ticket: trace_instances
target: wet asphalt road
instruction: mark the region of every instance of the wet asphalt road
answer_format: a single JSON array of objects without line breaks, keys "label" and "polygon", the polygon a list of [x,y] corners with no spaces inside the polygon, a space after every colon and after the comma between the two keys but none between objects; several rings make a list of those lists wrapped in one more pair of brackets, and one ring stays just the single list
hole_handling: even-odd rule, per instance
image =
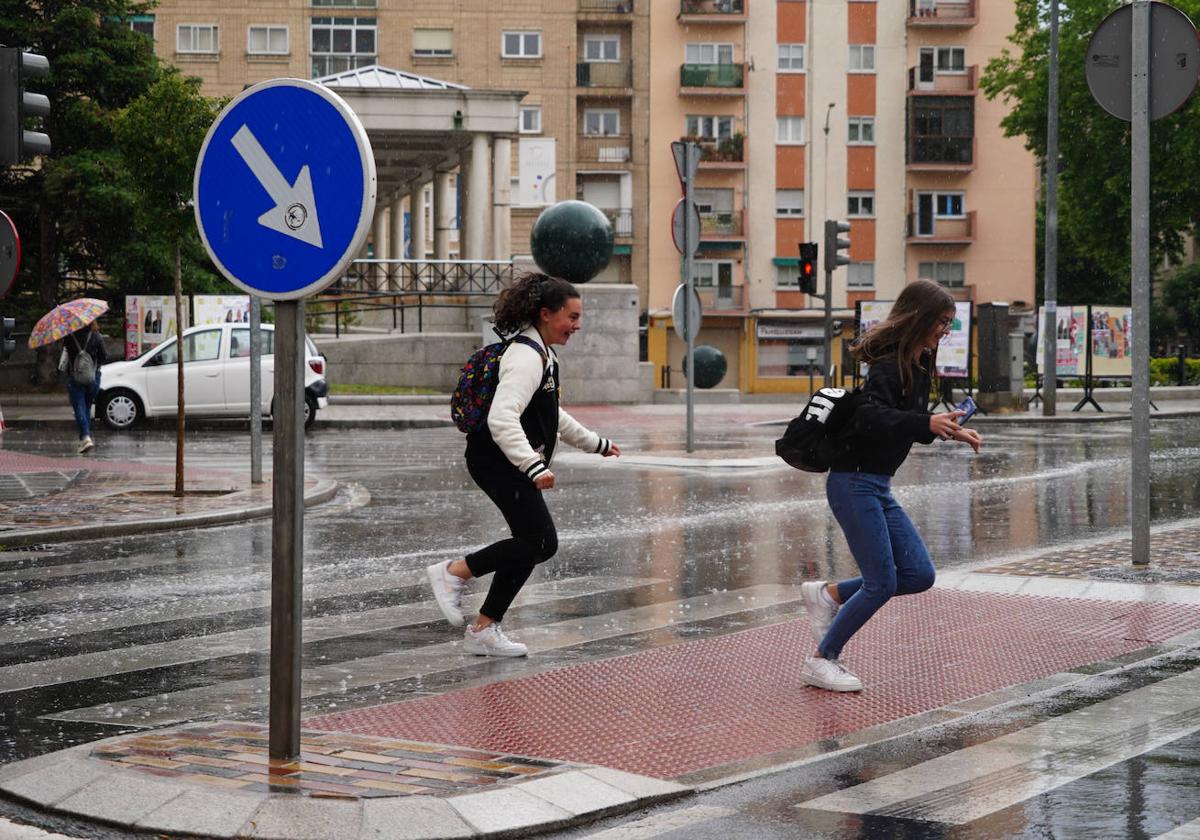
[{"label": "wet asphalt road", "polygon": [[[171,705],[170,693],[264,675],[267,655],[255,644],[205,650],[205,638],[263,627],[269,586],[270,521],[0,553],[0,763],[131,730],[119,709],[131,698]],[[554,466],[561,487],[549,495],[560,533],[560,554],[536,573],[543,581],[605,574],[666,581],[517,610],[513,627],[763,584],[852,575],[855,568],[824,501],[823,478],[773,466],[690,469],[652,467],[566,452]],[[427,598],[417,573],[434,559],[458,556],[497,537],[504,523],[469,480],[461,460],[462,438],[454,429],[395,431],[326,429],[308,435],[308,471],[335,478],[346,485],[334,502],[308,512],[305,526],[306,616],[346,619]],[[951,568],[1124,530],[1127,519],[1128,424],[987,426],[984,455],[946,444],[918,447],[895,481],[896,493],[924,535],[939,568]],[[1155,422],[1152,507],[1155,523],[1200,516],[1200,419]],[[513,663],[486,663],[447,670],[429,678],[353,686],[305,701],[306,714],[452,689],[470,679],[504,679]],[[356,660],[409,643],[452,638],[444,625],[429,623],[397,632],[367,629],[305,644],[305,665],[340,663],[351,673]],[[562,655],[566,662],[779,620],[778,608],[749,606],[729,621],[679,626],[671,634],[631,638]],[[241,469],[250,460],[246,434],[235,431],[201,431],[189,437],[189,465]],[[174,436],[164,430],[101,438],[101,457],[173,464]],[[731,428],[699,433],[699,445],[737,460],[766,456],[779,428]],[[761,837],[789,836],[796,796],[767,785],[750,799],[769,817]],[[682,450],[683,432],[599,430],[614,435],[628,454]],[[7,432],[5,447],[60,456],[69,451],[68,433]],[[840,825],[827,836],[1003,836],[963,834],[876,833],[876,828]],[[200,716],[260,715],[263,705],[229,709],[214,701]],[[151,647],[195,643],[191,654],[160,658]]]}]

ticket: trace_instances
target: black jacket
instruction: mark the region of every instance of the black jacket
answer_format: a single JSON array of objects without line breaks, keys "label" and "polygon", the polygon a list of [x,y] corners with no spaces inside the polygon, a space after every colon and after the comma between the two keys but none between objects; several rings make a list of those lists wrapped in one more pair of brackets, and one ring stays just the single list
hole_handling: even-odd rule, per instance
[{"label": "black jacket", "polygon": [[866,398],[855,412],[848,426],[839,437],[841,453],[835,457],[831,470],[835,472],[863,472],[892,476],[906,458],[914,442],[930,444],[937,438],[929,429],[928,398],[931,378],[922,366],[911,367],[908,389],[902,389],[896,356],[889,355],[871,364],[863,390]]},{"label": "black jacket", "polygon": [[89,353],[95,362],[97,370],[108,361],[102,335],[97,332],[93,332],[90,327],[69,335],[62,340],[68,355],[68,370],[70,370],[79,351],[83,350]]},{"label": "black jacket", "polygon": [[[545,367],[541,383],[527,406],[520,416],[520,422],[531,447],[542,455],[543,464],[548,464],[552,458],[558,441],[559,415],[559,395],[558,366],[555,360]],[[505,464],[508,460],[492,437],[488,426],[485,422],[478,430],[467,435],[467,457],[489,457]]]}]

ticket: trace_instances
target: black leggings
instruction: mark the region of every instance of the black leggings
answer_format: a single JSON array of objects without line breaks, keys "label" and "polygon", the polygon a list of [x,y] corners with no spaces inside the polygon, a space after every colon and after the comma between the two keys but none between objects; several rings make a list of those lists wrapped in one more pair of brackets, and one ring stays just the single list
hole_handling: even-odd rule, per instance
[{"label": "black leggings", "polygon": [[558,551],[556,529],[541,492],[528,477],[507,461],[494,458],[467,456],[468,473],[502,513],[512,533],[512,537],[494,543],[464,558],[473,577],[478,577],[490,573],[494,574],[488,594],[480,610],[481,614],[497,622],[502,621],[507,610],[537,564],[549,559]]}]

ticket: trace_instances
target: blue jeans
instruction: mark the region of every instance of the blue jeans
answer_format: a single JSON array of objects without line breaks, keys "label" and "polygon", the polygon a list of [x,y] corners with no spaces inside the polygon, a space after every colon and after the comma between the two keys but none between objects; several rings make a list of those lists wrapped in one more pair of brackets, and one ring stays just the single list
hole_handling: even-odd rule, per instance
[{"label": "blue jeans", "polygon": [[92,408],[100,387],[101,373],[97,371],[94,383],[90,385],[79,385],[68,374],[67,385],[70,400],[79,432],[80,441],[90,436],[90,421]]},{"label": "blue jeans", "polygon": [[817,650],[824,658],[837,659],[849,639],[894,595],[912,594],[926,590],[934,584],[935,572],[926,547],[910,519],[890,493],[891,476],[856,472],[831,472],[827,480],[826,493],[833,513],[842,529],[862,576],[836,584],[841,606]]}]

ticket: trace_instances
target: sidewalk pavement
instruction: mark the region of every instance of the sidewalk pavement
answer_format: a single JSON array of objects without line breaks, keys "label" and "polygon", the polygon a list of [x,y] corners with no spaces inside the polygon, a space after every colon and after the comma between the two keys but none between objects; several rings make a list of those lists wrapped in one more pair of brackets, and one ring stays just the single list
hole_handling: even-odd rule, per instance
[{"label": "sidewalk pavement", "polygon": [[[1007,564],[945,574],[918,606],[901,599],[862,633],[861,673],[870,690],[851,697],[797,688],[794,677],[812,643],[797,591],[779,594],[799,616],[779,623],[553,669],[439,695],[307,718],[298,761],[268,759],[266,727],[252,722],[207,721],[107,739],[0,767],[0,792],[48,812],[117,826],[189,836],[279,838],[422,838],[514,836],[577,824],[885,739],[1200,642],[1200,530],[1194,522],[1155,530],[1152,571],[1129,568],[1130,541],[1120,539],[1043,552]],[[194,469],[185,498],[173,498],[173,468],[84,456],[55,458],[0,451],[0,542],[11,545],[103,536],[153,528],[188,527],[270,513],[270,484],[250,487],[244,475]],[[370,423],[395,427],[449,425],[445,400],[340,399],[317,419],[329,429]],[[786,423],[796,404],[748,403],[697,406],[697,426]],[[582,406],[577,416],[676,429],[684,416],[682,405]],[[9,426],[70,419],[69,408],[44,401],[7,399],[4,408]],[[1200,398],[1159,400],[1160,416],[1200,415]],[[1044,418],[1049,423],[1128,418],[1128,407],[1066,418]],[[334,495],[335,483],[310,478],[305,500],[314,503]],[[1022,423],[1044,419],[1034,413],[1009,417]]]}]

